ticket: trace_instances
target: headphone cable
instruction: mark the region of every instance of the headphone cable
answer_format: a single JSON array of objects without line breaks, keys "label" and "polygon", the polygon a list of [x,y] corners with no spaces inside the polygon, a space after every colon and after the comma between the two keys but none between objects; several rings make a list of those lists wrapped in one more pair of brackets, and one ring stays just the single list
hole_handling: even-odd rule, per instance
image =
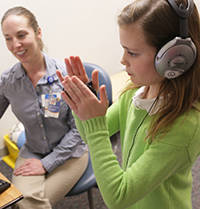
[{"label": "headphone cable", "polygon": [[[136,136],[139,129],[143,123],[144,121],[151,111],[155,104],[158,99],[169,83],[170,80],[168,78],[168,81],[166,85],[164,87],[160,92],[152,104],[147,113],[144,117],[141,122],[137,128],[135,133],[134,136],[133,141],[129,150],[128,156],[126,162],[125,171],[127,168],[128,162],[130,155],[132,149],[134,145]],[[130,107],[132,105],[129,105],[129,109]],[[131,98],[131,102],[132,104],[132,100]]]}]

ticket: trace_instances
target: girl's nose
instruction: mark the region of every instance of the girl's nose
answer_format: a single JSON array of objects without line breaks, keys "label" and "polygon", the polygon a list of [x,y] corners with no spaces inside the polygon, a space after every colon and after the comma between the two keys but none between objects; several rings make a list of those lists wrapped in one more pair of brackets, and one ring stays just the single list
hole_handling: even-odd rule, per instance
[{"label": "girl's nose", "polygon": [[120,62],[122,65],[128,66],[129,64],[129,63],[125,58],[124,53],[123,55]]}]

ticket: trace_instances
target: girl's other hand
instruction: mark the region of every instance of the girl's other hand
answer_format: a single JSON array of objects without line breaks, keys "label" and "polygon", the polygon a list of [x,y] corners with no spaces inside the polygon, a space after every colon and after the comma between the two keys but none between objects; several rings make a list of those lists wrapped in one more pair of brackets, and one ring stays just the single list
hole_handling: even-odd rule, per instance
[{"label": "girl's other hand", "polygon": [[61,94],[63,98],[70,107],[79,118],[83,121],[96,117],[103,116],[105,115],[109,104],[107,97],[106,89],[105,85],[102,85],[99,90],[100,98],[100,100],[96,97],[86,85],[79,79],[75,76],[70,77],[66,76],[63,81],[62,83],[65,89],[67,89],[68,95],[63,92]]}]

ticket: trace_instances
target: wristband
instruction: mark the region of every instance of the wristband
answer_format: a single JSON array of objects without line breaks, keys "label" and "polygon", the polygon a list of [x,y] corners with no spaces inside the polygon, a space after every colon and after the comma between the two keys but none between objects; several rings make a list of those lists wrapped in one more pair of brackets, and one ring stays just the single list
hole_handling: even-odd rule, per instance
[{"label": "wristband", "polygon": [[[91,79],[87,84],[86,82],[86,86],[95,94],[96,97],[97,95],[97,93],[93,86],[92,81]],[[71,99],[71,98],[65,89],[63,87],[63,90],[67,95],[70,99]]]},{"label": "wristband", "polygon": [[65,89],[63,87],[63,90],[70,99],[73,100],[71,98]]},{"label": "wristband", "polygon": [[93,86],[92,80],[91,80],[87,83],[86,82],[86,86],[95,94],[96,97],[97,95],[97,93]]}]

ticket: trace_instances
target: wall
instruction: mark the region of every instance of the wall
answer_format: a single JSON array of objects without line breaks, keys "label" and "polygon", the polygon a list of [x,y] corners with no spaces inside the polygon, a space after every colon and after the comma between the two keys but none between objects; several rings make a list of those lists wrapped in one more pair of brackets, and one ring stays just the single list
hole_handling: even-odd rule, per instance
[{"label": "wall", "polygon": [[200,11],[200,1],[198,0],[194,0],[194,1]]}]

